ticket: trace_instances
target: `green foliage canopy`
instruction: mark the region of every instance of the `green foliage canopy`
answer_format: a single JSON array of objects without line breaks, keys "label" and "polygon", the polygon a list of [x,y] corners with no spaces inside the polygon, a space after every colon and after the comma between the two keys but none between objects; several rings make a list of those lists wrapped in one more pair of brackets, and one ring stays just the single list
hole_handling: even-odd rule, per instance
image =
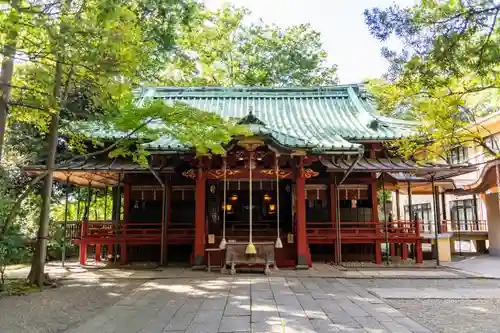
[{"label": "green foliage canopy", "polygon": [[246,23],[250,12],[246,9],[232,6],[225,6],[215,11],[203,10],[194,15],[191,24],[182,30],[178,42],[178,52],[162,73],[162,81],[168,85],[215,86],[296,86],[329,85],[337,83],[336,66],[327,64],[327,55],[322,46],[319,33],[306,24],[291,27],[284,29],[272,24],[266,24],[262,21],[252,24]]},{"label": "green foliage canopy", "polygon": [[480,117],[498,109],[500,97],[500,19],[500,2],[492,0],[468,0],[464,1],[452,0],[439,1],[435,0],[421,0],[415,6],[408,8],[401,8],[395,5],[385,9],[375,8],[365,11],[365,19],[372,34],[383,42],[394,36],[403,42],[404,49],[399,52],[385,48],[381,51],[390,63],[389,72],[385,80],[373,80],[369,85],[378,102],[379,109],[386,114],[397,115],[420,122],[414,136],[397,142],[398,149],[403,155],[411,156],[425,149],[426,154],[420,155],[426,159],[446,159],[450,149],[462,145],[480,145],[491,155],[499,154],[487,146],[479,130],[472,130],[469,125],[477,123]]}]

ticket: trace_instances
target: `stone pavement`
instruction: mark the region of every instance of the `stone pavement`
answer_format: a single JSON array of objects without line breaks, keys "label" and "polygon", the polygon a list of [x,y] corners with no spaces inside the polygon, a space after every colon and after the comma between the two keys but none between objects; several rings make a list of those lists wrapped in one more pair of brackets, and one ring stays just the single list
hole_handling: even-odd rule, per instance
[{"label": "stone pavement", "polygon": [[[119,266],[115,268],[105,267],[104,263],[98,264],[90,263],[81,267],[77,261],[66,262],[66,267],[62,267],[60,262],[51,262],[47,264],[45,270],[51,277],[60,279],[77,280],[123,279],[157,279],[180,278],[216,278],[221,276],[220,271],[216,270],[208,272],[193,271],[190,267],[182,268],[176,267],[141,269],[137,269],[137,267],[123,266]],[[319,263],[314,263],[312,268],[308,270],[282,269],[277,272],[273,272],[273,276],[282,277],[353,278],[407,278],[417,279],[421,278],[430,279],[459,279],[471,276],[454,269],[443,268],[383,268],[366,268],[342,270],[337,267],[327,264]],[[26,267],[9,270],[7,270],[7,278],[26,278],[29,273],[29,267]]]},{"label": "stone pavement", "polygon": [[487,278],[495,278],[500,279],[500,257],[496,257],[487,255],[478,256],[469,258],[459,261],[447,263],[443,263],[445,266],[459,270],[473,276]]},{"label": "stone pavement", "polygon": [[255,275],[251,276],[220,277],[206,280],[169,279],[149,281],[96,316],[64,332],[69,333],[152,333],[179,332],[192,333],[266,332],[306,333],[313,332],[393,332],[399,333],[431,331],[353,282],[342,278],[302,278],[268,277]]}]

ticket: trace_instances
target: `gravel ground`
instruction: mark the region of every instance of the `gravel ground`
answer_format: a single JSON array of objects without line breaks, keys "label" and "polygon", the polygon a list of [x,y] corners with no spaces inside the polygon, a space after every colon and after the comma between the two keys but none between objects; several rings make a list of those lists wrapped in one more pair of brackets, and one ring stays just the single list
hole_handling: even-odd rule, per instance
[{"label": "gravel ground", "polygon": [[459,288],[500,288],[500,280],[486,279],[350,279],[348,280],[364,288],[436,288],[440,289]]},{"label": "gravel ground", "polygon": [[128,294],[143,283],[143,281],[132,280],[134,281],[121,280],[117,281],[96,282],[66,281],[61,287],[23,296],[11,296],[0,298],[0,332],[11,333],[58,333],[74,326],[81,321],[98,314],[100,310],[114,304],[123,296]]},{"label": "gravel ground", "polygon": [[[437,299],[411,299],[406,300],[384,299],[384,301],[396,308],[411,318],[435,332],[463,332],[486,333],[500,332],[500,300],[496,299],[467,300]],[[474,289],[489,288],[500,288],[500,280],[466,279],[440,280],[424,279],[395,279],[351,279],[351,281],[364,288],[436,288],[444,290],[454,288]]]},{"label": "gravel ground", "polygon": [[471,333],[489,333],[500,332],[500,300],[493,300],[489,299],[479,300],[422,299],[416,300],[384,300],[389,304],[398,309],[414,320],[435,332],[452,333],[450,332]]}]

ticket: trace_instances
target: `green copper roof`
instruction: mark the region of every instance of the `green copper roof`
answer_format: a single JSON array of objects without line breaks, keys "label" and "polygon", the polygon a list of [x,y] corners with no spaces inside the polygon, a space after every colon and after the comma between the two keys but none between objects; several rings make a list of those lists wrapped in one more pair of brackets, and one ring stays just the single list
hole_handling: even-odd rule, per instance
[{"label": "green copper roof", "polygon": [[[229,88],[207,87],[185,88],[163,87],[145,87],[139,94],[139,104],[151,99],[163,99],[166,103],[182,102],[198,109],[219,114],[224,117],[243,118],[251,114],[259,120],[259,124],[251,124],[251,130],[256,134],[268,135],[283,146],[293,148],[307,148],[318,151],[335,150],[355,150],[361,147],[356,141],[374,141],[393,140],[408,135],[413,125],[412,123],[380,116],[376,112],[370,102],[367,94],[360,85],[341,85],[341,86],[313,88]],[[147,149],[160,150],[175,150],[186,148],[175,139],[163,138],[146,144]]]}]

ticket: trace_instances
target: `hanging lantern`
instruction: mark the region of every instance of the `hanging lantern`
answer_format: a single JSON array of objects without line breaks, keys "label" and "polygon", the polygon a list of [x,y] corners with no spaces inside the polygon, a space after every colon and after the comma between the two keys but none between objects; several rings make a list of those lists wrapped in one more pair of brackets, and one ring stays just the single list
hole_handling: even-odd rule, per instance
[{"label": "hanging lantern", "polygon": [[269,207],[269,211],[272,215],[273,214],[276,212],[276,205],[274,204],[270,204]]},{"label": "hanging lantern", "polygon": [[268,193],[265,193],[264,197],[263,197],[265,201],[271,201],[272,198],[271,197]]},{"label": "hanging lantern", "polygon": [[232,193],[231,200],[233,201],[237,201],[238,200],[238,196],[235,192],[233,195]]}]

